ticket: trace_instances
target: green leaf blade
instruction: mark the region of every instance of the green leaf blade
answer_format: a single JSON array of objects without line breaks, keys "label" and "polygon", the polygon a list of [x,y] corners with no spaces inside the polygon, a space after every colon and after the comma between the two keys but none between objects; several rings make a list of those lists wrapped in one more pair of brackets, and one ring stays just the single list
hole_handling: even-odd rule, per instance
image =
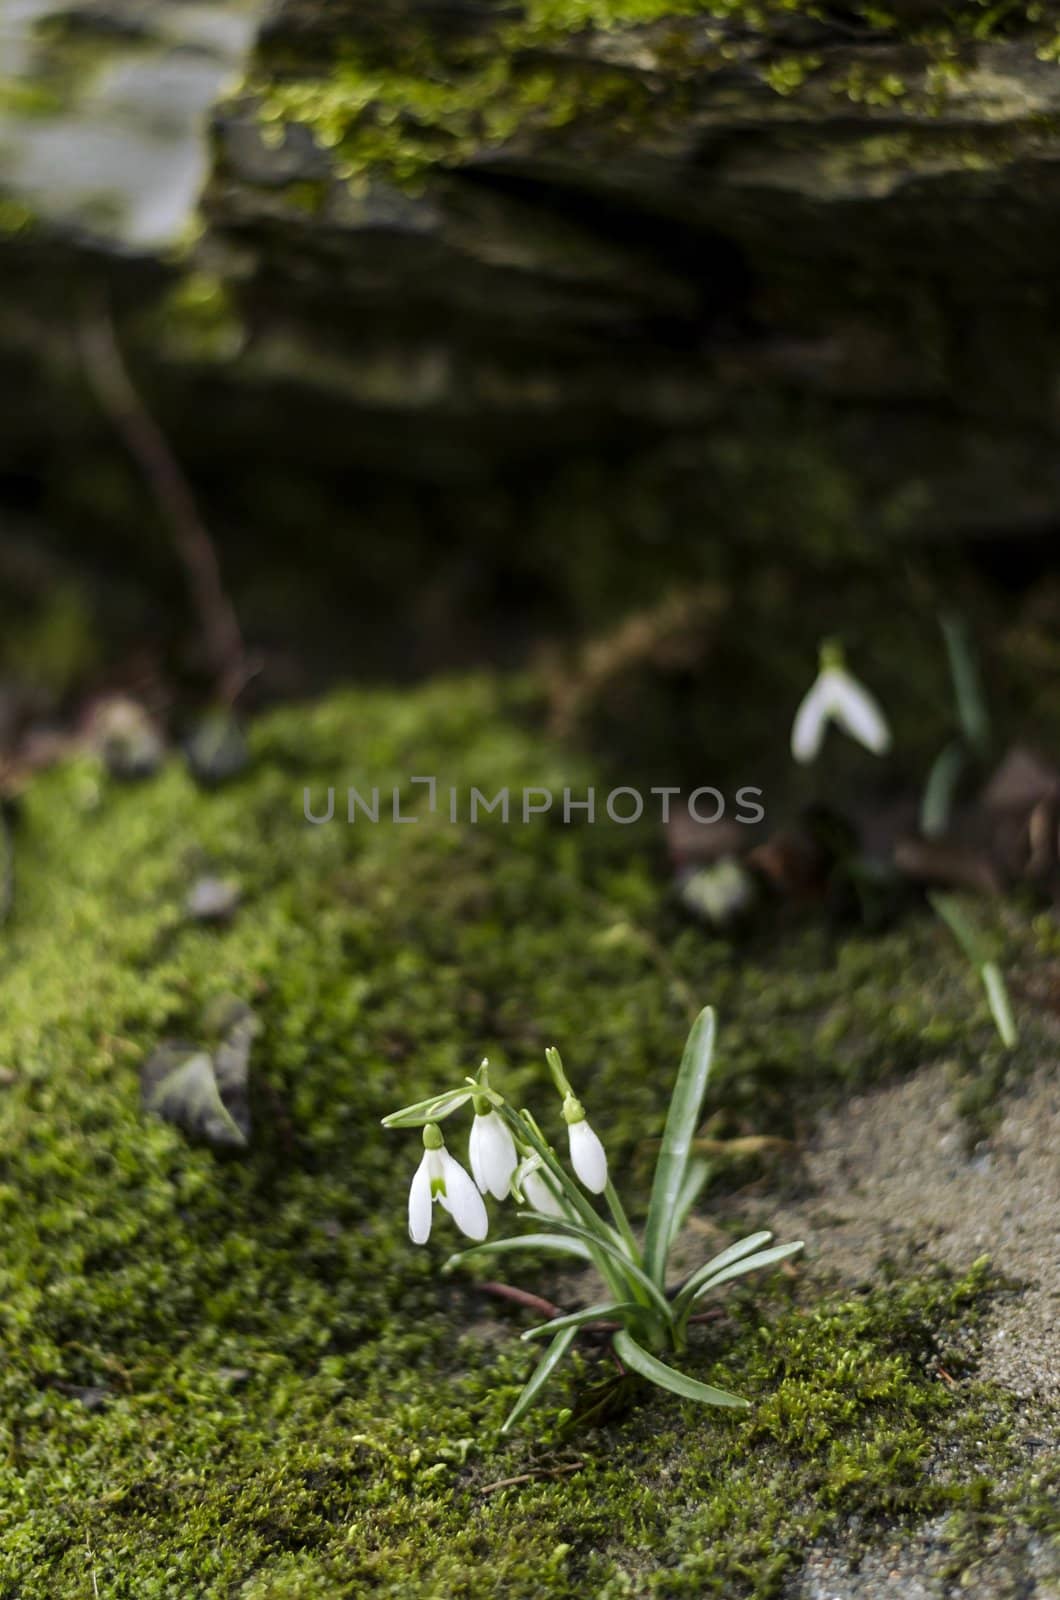
[{"label": "green leaf blade", "polygon": [[613,1341],[616,1352],[627,1367],[656,1385],[682,1397],[699,1403],[736,1409],[748,1409],[749,1402],[728,1392],[691,1378],[662,1362],[645,1350],[624,1330],[615,1334]]},{"label": "green leaf blade", "polygon": [[954,740],[942,750],[931,767],[921,800],[920,817],[920,830],[926,839],[941,838],[947,831],[953,814],[958,786],[967,765],[967,754],[963,744]]},{"label": "green leaf blade", "polygon": [[688,1305],[698,1289],[708,1280],[734,1262],[758,1250],[773,1238],[771,1231],[763,1230],[741,1238],[696,1269],[682,1286],[674,1301],[675,1313],[680,1314],[681,1309]]},{"label": "green leaf blade", "polygon": [[965,909],[960,899],[953,894],[936,891],[928,894],[929,903],[947,926],[970,963],[979,970],[992,958],[992,954],[978,926]]},{"label": "green leaf blade", "polygon": [[632,1301],[611,1301],[597,1303],[580,1311],[564,1315],[524,1331],[521,1335],[522,1341],[528,1341],[569,1328],[578,1329],[596,1322],[620,1320],[625,1316],[644,1311],[642,1306]]},{"label": "green leaf blade", "polygon": [[991,1015],[1003,1044],[1011,1050],[1019,1040],[1003,973],[978,925],[967,912],[958,898],[951,894],[936,892],[928,895],[929,902],[950,930],[965,955],[976,970],[984,991]]},{"label": "green leaf blade", "polygon": [[1011,1050],[1018,1043],[1018,1036],[1003,974],[995,961],[988,961],[982,966],[980,974],[989,1007],[999,1035],[1005,1047]]},{"label": "green leaf blade", "polygon": [[803,1240],[774,1247],[738,1261],[712,1276],[701,1284],[686,1304],[691,1307],[720,1285],[750,1272],[761,1270],[785,1260],[804,1248]]},{"label": "green leaf blade", "polygon": [[668,1248],[678,1236],[699,1196],[712,1174],[711,1163],[698,1157],[690,1161],[687,1167],[671,1218]]},{"label": "green leaf blade", "polygon": [[688,1037],[670,1104],[654,1176],[645,1233],[644,1260],[646,1273],[661,1288],[664,1282],[666,1260],[673,1227],[673,1219],[688,1165],[691,1143],[698,1125],[713,1056],[715,1032],[715,1013],[707,1006],[699,1015]]},{"label": "green leaf blade", "polygon": [[457,1265],[480,1257],[524,1250],[531,1251],[538,1250],[572,1256],[584,1262],[592,1262],[592,1254],[580,1240],[552,1233],[546,1234],[537,1233],[488,1240],[452,1255],[445,1262],[442,1270],[447,1272]]},{"label": "green leaf blade", "polygon": [[521,1392],[516,1402],[501,1428],[501,1433],[509,1432],[534,1403],[538,1395],[569,1349],[577,1334],[577,1328],[566,1328],[556,1334],[530,1379]]},{"label": "green leaf blade", "polygon": [[[668,1326],[673,1320],[671,1305],[663,1293],[642,1268],[630,1258],[623,1248],[603,1235],[594,1233],[577,1223],[554,1218],[549,1220],[553,1229],[575,1241],[580,1241],[598,1257],[604,1257],[611,1268],[609,1276],[616,1276],[625,1281],[616,1286],[632,1292],[632,1297],[645,1309],[651,1308]],[[522,1217],[532,1220],[544,1220],[535,1213],[518,1213]],[[637,1295],[638,1288],[643,1294]]]},{"label": "green leaf blade", "polygon": [[939,619],[947,651],[960,726],[968,742],[981,758],[988,756],[991,740],[991,721],[971,632],[965,620],[958,615],[946,614]]},{"label": "green leaf blade", "polygon": [[403,1108],[381,1119],[382,1126],[391,1129],[397,1129],[421,1127],[430,1122],[441,1120],[470,1101],[477,1091],[469,1087],[433,1096]]}]

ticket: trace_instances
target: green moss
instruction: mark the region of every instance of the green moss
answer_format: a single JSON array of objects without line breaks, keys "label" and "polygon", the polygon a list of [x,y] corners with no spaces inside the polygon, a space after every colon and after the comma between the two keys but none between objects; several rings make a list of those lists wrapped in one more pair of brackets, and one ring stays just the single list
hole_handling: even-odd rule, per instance
[{"label": "green moss", "polygon": [[376,171],[401,184],[415,188],[433,166],[460,164],[521,134],[548,134],[576,123],[590,123],[619,142],[644,121],[680,110],[681,90],[671,85],[664,95],[640,73],[596,60],[581,50],[566,57],[558,47],[572,35],[709,12],[725,16],[733,7],[706,7],[697,0],[531,0],[517,22],[507,18],[470,34],[436,35],[427,27],[388,30],[382,43],[345,44],[326,70],[303,74],[285,67],[252,81],[266,138],[279,138],[288,122],[310,127],[318,146],[335,152],[337,176],[355,182]]},{"label": "green moss", "polygon": [[647,105],[648,93],[632,74],[607,68],[555,66],[519,53],[520,43],[509,38],[500,50],[484,52],[479,47],[439,72],[410,63],[407,70],[377,69],[349,48],[329,75],[257,85],[264,128],[279,131],[290,121],[310,127],[320,147],[335,151],[337,174],[352,181],[379,169],[399,183],[414,184],[432,166],[463,162],[484,149],[500,146],[523,129],[558,129],[578,118],[606,114],[610,120]]},{"label": "green moss", "polygon": [[807,53],[785,57],[767,65],[764,72],[765,80],[776,93],[782,96],[793,94],[800,88],[810,74],[820,68],[823,58],[819,55]]},{"label": "green moss", "polygon": [[226,285],[212,273],[191,270],[179,277],[172,288],[150,312],[141,319],[140,334],[158,344],[170,357],[208,361],[228,361],[244,340],[244,329]]},{"label": "green moss", "polygon": [[833,81],[831,87],[836,94],[858,104],[886,107],[900,100],[906,94],[906,86],[902,78],[892,72],[878,72],[859,63],[854,65],[841,77]]},{"label": "green moss", "polygon": [[[471,681],[408,694],[352,694],[270,716],[252,731],[255,766],[243,782],[203,795],[175,762],[144,787],[113,788],[87,758],[44,776],[27,794],[18,833],[17,897],[2,956],[0,1174],[1,1597],[55,1600],[94,1592],[113,1597],[425,1596],[772,1594],[812,1540],[858,1518],[866,1538],[881,1519],[981,1507],[982,1440],[1003,1463],[1013,1450],[1000,1401],[961,1378],[960,1359],[991,1289],[981,1268],[959,1281],[930,1275],[859,1297],[747,1293],[693,1346],[691,1369],[754,1400],[746,1422],[705,1413],[653,1392],[601,1431],[560,1433],[555,1416],[605,1375],[587,1354],[556,1386],[535,1430],[501,1443],[495,1431],[532,1361],[508,1315],[488,1314],[470,1283],[439,1278],[447,1237],[418,1252],[407,1243],[403,1211],[413,1143],[378,1128],[382,1113],[460,1074],[484,1052],[517,1091],[538,1077],[542,1046],[555,1039],[643,1206],[636,1153],[659,1120],[687,1024],[687,992],[719,1005],[723,1038],[711,1108],[756,1129],[781,1128],[837,1093],[989,1038],[986,1015],[969,1027],[966,977],[946,938],[927,920],[877,942],[852,938],[837,955],[822,933],[787,934],[741,950],[675,923],[654,871],[649,834],[603,827],[456,825],[424,815],[424,790],[404,789],[421,822],[310,826],[301,816],[304,785],[368,788],[434,772],[442,784],[584,786],[591,774],[534,734],[527,691]],[[222,1158],[140,1112],[137,1068],[162,1036],[202,1036],[204,1008],[228,992],[251,1001],[264,1027],[253,1053],[255,1140],[246,1156]],[[183,908],[189,882],[205,870],[239,878],[244,903],[225,931],[189,923]],[[979,1546],[974,1517],[963,1533],[971,1561]],[[958,1388],[939,1379],[940,1349]],[[579,1461],[576,1473],[535,1476]]]},{"label": "green moss", "polygon": [[823,8],[814,0],[527,0],[525,8],[528,23],[535,33],[574,34],[589,28],[603,30],[625,27],[646,26],[669,19],[696,17],[723,20],[735,19],[748,27],[761,30],[767,28],[772,19],[792,15],[819,18]]},{"label": "green moss", "polygon": [[[574,124],[587,124],[619,145],[633,134],[683,116],[715,68],[729,72],[740,61],[780,96],[794,95],[818,72],[823,57],[810,51],[793,52],[779,24],[794,15],[827,25],[826,12],[812,0],[526,0],[517,17],[505,7],[495,21],[481,15],[474,26],[444,27],[406,16],[379,24],[360,22],[333,60],[306,69],[288,59],[272,60],[250,82],[267,135],[279,138],[289,122],[308,126],[321,148],[336,151],[336,174],[354,183],[375,172],[415,189],[432,167],[460,164],[522,135],[543,139]],[[937,102],[954,76],[966,70],[969,48],[996,35],[1030,32],[1047,59],[1057,36],[1055,9],[1032,5],[958,8],[944,18],[906,23],[872,5],[853,6],[850,14],[876,38],[889,35],[905,48],[911,72],[925,79],[928,101]],[[842,69],[829,85],[835,94],[864,105],[886,109],[907,97],[906,78],[894,68],[890,43],[877,61],[870,52]],[[656,74],[608,64],[581,36],[635,29],[646,30],[646,42],[664,70]],[[694,33],[679,25],[705,23]]]}]

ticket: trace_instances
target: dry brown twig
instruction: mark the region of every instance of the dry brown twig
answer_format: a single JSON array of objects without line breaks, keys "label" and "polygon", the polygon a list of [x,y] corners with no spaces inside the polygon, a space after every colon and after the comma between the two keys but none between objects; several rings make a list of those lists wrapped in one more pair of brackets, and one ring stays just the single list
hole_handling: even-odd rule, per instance
[{"label": "dry brown twig", "polygon": [[625,674],[639,670],[666,673],[689,668],[703,659],[710,644],[711,630],[728,603],[728,594],[721,585],[704,584],[671,593],[648,608],[624,619],[615,629],[584,644],[573,667],[554,662],[551,669],[551,718],[554,731],[562,738],[572,737],[606,691]]},{"label": "dry brown twig", "polygon": [[550,1319],[563,1315],[563,1309],[542,1297],[516,1287],[496,1281],[486,1281],[476,1286],[480,1292],[505,1300]]},{"label": "dry brown twig", "polygon": [[483,1496],[528,1482],[544,1478],[556,1478],[582,1470],[585,1464],[580,1460],[572,1463],[561,1463],[546,1467],[535,1469],[482,1486],[475,1492]]},{"label": "dry brown twig", "polygon": [[109,308],[105,304],[94,307],[79,324],[79,343],[85,374],[101,406],[125,444],[169,523],[175,546],[187,576],[190,593],[201,626],[206,652],[222,701],[231,706],[257,668],[247,656],[238,619],[223,582],[217,550],[198,508],[194,493],[159,424],[146,407],[127,370]]}]

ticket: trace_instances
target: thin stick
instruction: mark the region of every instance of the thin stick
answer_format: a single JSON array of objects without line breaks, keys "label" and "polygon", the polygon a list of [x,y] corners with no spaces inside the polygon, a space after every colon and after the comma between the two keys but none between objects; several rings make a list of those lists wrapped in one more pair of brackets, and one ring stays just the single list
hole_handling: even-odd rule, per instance
[{"label": "thin stick", "polygon": [[584,1466],[583,1460],[575,1463],[557,1465],[552,1467],[536,1469],[482,1486],[476,1492],[480,1495],[487,1495],[506,1488],[543,1478],[554,1478],[582,1470]]},{"label": "thin stick", "polygon": [[490,1281],[476,1285],[479,1291],[511,1302],[545,1316],[550,1320],[563,1315],[563,1309],[549,1301],[528,1291],[495,1281]]},{"label": "thin stick", "polygon": [[238,619],[224,587],[216,549],[198,509],[193,490],[156,420],[148,411],[132,381],[122,355],[109,309],[103,305],[93,316],[84,318],[79,326],[79,341],[86,375],[101,406],[120,435],[169,523],[177,551],[185,569],[192,599],[202,630],[207,653],[222,698],[231,705],[251,676]]}]

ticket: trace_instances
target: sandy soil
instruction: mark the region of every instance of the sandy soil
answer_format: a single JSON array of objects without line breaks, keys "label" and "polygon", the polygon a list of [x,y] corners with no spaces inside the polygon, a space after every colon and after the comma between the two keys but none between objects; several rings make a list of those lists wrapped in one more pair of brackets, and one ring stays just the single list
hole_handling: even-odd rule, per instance
[{"label": "sandy soil", "polygon": [[874,1277],[881,1257],[925,1257],[965,1270],[978,1257],[989,1253],[995,1268],[1019,1286],[997,1300],[984,1338],[980,1373],[1028,1399],[1060,1396],[1060,1074],[1051,1065],[1008,1098],[998,1130],[969,1153],[952,1083],[943,1067],[929,1069],[900,1084],[851,1101],[820,1124],[805,1155],[807,1198],[772,1210],[767,1221],[779,1239],[801,1237],[807,1241],[807,1260],[853,1283]]},{"label": "sandy soil", "polygon": [[[1007,1099],[997,1131],[969,1152],[952,1079],[943,1067],[929,1069],[902,1083],[853,1100],[819,1124],[804,1156],[802,1196],[771,1207],[759,1197],[746,1203],[748,1222],[771,1226],[779,1239],[804,1237],[810,1269],[855,1285],[877,1277],[881,1259],[943,1261],[962,1271],[985,1253],[1014,1286],[995,1300],[985,1329],[977,1372],[1019,1396],[1028,1461],[1060,1446],[1046,1414],[1060,1394],[1060,1076],[1050,1063]],[[855,1556],[845,1547],[817,1547],[785,1589],[785,1600],[893,1600],[1060,1600],[1060,1551],[1018,1529],[999,1528],[988,1557],[956,1582],[947,1574],[944,1524],[897,1531],[890,1543]]]}]

